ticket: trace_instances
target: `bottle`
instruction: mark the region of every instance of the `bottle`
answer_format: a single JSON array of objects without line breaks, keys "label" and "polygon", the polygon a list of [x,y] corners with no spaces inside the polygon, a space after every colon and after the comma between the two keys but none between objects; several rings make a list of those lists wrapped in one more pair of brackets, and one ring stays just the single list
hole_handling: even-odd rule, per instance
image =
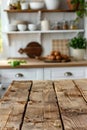
[{"label": "bottle", "polygon": [[53,29],[56,30],[60,30],[61,28],[61,22],[55,22],[54,27]]},{"label": "bottle", "polygon": [[21,9],[21,7],[20,0],[18,0],[17,3],[17,9]]},{"label": "bottle", "polygon": [[65,30],[69,29],[68,22],[66,21],[64,21],[62,27],[63,30]]},{"label": "bottle", "polygon": [[56,21],[54,24],[54,28],[52,29],[57,30],[58,30],[58,23]]},{"label": "bottle", "polygon": [[62,22],[58,22],[57,24],[58,28],[58,30],[61,30],[62,27],[60,26],[62,26],[61,23]]}]

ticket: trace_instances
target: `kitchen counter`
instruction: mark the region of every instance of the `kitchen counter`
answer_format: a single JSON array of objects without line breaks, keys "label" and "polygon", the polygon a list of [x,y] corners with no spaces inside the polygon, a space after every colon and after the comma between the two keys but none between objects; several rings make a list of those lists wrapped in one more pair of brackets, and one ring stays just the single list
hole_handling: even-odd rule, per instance
[{"label": "kitchen counter", "polygon": [[[26,59],[22,58],[20,59],[25,60],[26,60],[26,63],[25,64],[21,64],[21,65],[16,67],[17,68],[37,68],[50,67],[68,67],[81,66],[87,66],[87,61],[86,60],[82,61],[74,61],[66,62],[62,62],[58,63],[60,62],[56,63],[47,63],[41,60],[34,59],[30,59],[24,58]],[[15,68],[15,67],[11,67],[8,63],[9,60],[0,60],[0,68],[4,69],[7,68]]]},{"label": "kitchen counter", "polygon": [[0,101],[0,129],[7,130],[86,130],[87,128],[87,79],[81,79],[79,80],[60,80],[50,81],[52,80],[46,81],[13,81],[9,87],[7,91],[3,97]]}]

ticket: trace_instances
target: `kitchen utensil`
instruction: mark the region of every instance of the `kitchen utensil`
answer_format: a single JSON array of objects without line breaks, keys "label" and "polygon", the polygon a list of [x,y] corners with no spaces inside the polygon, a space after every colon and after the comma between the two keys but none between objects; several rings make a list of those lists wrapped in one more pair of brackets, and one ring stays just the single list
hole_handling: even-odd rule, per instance
[{"label": "kitchen utensil", "polygon": [[28,43],[26,47],[24,48],[25,49],[21,48],[17,51],[21,54],[26,53],[27,56],[31,58],[35,58],[37,56],[41,56],[42,52],[42,46],[37,42],[33,41],[33,42]]},{"label": "kitchen utensil", "polygon": [[44,1],[31,1],[30,4],[30,8],[33,9],[40,9],[44,8]]}]

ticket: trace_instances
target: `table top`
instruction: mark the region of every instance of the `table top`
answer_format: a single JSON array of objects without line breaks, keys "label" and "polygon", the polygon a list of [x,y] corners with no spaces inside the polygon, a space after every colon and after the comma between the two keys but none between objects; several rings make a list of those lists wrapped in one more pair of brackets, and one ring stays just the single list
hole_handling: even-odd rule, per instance
[{"label": "table top", "polygon": [[87,130],[87,79],[80,79],[76,80],[65,80],[45,81],[13,81],[11,84],[3,97],[0,101],[0,130]]}]

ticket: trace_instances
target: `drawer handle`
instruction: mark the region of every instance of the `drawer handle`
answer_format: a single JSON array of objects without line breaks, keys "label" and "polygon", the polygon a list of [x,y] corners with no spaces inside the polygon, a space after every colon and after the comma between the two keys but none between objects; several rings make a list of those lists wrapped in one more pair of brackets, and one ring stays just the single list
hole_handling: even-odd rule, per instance
[{"label": "drawer handle", "polygon": [[17,73],[15,76],[15,77],[20,78],[24,77],[25,76],[21,73]]},{"label": "drawer handle", "polygon": [[64,76],[72,76],[74,74],[70,72],[66,72],[65,71]]}]

